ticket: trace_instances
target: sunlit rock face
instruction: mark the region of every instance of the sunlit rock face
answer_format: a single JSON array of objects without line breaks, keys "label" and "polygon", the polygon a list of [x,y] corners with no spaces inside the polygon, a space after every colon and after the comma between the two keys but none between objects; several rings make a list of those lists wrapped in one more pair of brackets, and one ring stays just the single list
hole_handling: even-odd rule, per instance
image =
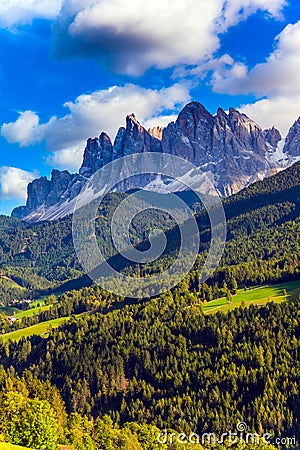
[{"label": "sunlit rock face", "polygon": [[[11,215],[32,222],[55,219],[72,213],[77,196],[89,177],[104,166],[114,160],[134,153],[159,152],[175,155],[191,162],[208,176],[221,196],[229,196],[258,180],[272,175],[296,162],[300,159],[300,117],[292,126],[286,138],[282,139],[279,131],[275,128],[264,130],[256,123],[244,114],[232,108],[226,113],[220,107],[215,115],[210,114],[203,105],[197,102],[192,102],[185,106],[176,120],[164,128],[158,126],[146,131],[133,114],[126,117],[126,126],[119,129],[113,143],[106,133],[102,132],[98,138],[88,139],[83,158],[83,162],[78,174],[71,174],[67,171],[54,170],[49,181],[45,176],[28,184],[28,196],[26,205],[15,209]],[[183,189],[176,181],[166,180],[153,174],[148,174],[135,177],[118,185],[118,189],[123,190],[142,187],[149,189],[169,192]]]}]

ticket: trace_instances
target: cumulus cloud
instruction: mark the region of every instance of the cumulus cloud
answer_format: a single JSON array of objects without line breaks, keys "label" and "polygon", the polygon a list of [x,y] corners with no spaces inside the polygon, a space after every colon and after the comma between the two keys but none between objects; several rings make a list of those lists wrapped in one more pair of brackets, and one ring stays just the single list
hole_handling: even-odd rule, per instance
[{"label": "cumulus cloud", "polygon": [[156,127],[165,127],[172,122],[175,122],[178,116],[178,114],[172,114],[170,115],[160,116],[158,117],[154,117],[150,119],[143,121],[143,125],[146,129],[150,129]]},{"label": "cumulus cloud", "polygon": [[86,138],[97,136],[102,131],[106,131],[113,139],[118,128],[124,124],[126,115],[134,112],[139,120],[147,126],[150,124],[165,125],[168,119],[173,120],[172,112],[177,110],[190,100],[189,89],[188,85],[181,83],[157,90],[144,88],[131,84],[123,86],[114,86],[104,90],[96,91],[90,94],[81,95],[73,102],[68,102],[64,105],[70,112],[61,118],[53,117],[46,123],[41,124],[38,115],[31,111],[22,112],[16,121],[2,125],[1,130],[2,135],[10,142],[18,143],[22,146],[27,146],[45,140],[48,148],[54,154],[47,160],[51,164],[74,170],[80,166]]},{"label": "cumulus cloud", "polygon": [[212,58],[214,53],[220,46],[220,35],[236,24],[260,10],[271,16],[279,18],[287,0],[187,0],[174,0],[170,3],[159,0],[102,0],[33,0],[0,0],[0,26],[7,27],[31,22],[35,18],[43,18],[56,19],[53,28],[53,53],[58,57],[80,56],[98,59],[120,73],[138,75],[152,67],[162,69],[184,65],[197,65]]},{"label": "cumulus cloud", "polygon": [[99,58],[110,65],[114,70],[132,75],[137,75],[152,67],[163,69],[183,64],[197,64],[201,61],[210,57],[220,47],[219,34],[224,32],[230,27],[245,19],[258,10],[262,10],[273,16],[279,16],[286,0],[184,0],[173,0],[171,4],[160,0],[127,0],[88,0],[83,3],[76,0],[65,0],[61,13],[54,29],[54,55],[61,57],[72,56],[76,55]]},{"label": "cumulus cloud", "polygon": [[159,0],[85,0],[84,2],[77,0],[0,0],[0,27],[9,28],[30,23],[36,18],[55,19],[53,42],[54,54],[59,57],[74,56],[83,56],[101,59],[118,72],[133,75],[140,74],[151,67],[162,69],[183,64],[197,64],[204,59],[210,57],[220,46],[219,35],[257,11],[261,10],[272,16],[279,17],[287,0],[174,0],[170,3]]},{"label": "cumulus cloud", "polygon": [[0,26],[6,28],[10,28],[16,25],[22,25],[31,23],[34,18],[50,19],[55,19],[58,15],[62,4],[62,0],[0,0]]},{"label": "cumulus cloud", "polygon": [[275,49],[266,60],[264,63],[258,64],[249,72],[245,64],[232,61],[227,65],[222,65],[214,72],[212,83],[215,92],[236,94],[245,93],[252,93],[256,95],[293,95],[299,93],[299,81],[300,59],[299,47],[300,37],[300,21],[296,23],[287,25],[284,29],[275,39]]},{"label": "cumulus cloud", "polygon": [[76,145],[71,145],[68,147],[55,151],[50,155],[46,159],[48,165],[65,169],[72,171],[76,171],[80,166],[82,162],[83,153],[84,145],[84,141],[82,140]]},{"label": "cumulus cloud", "polygon": [[286,136],[288,131],[300,114],[300,93],[292,98],[288,97],[274,97],[260,100],[254,103],[240,106],[240,110],[253,119],[265,129],[270,128],[275,125],[281,132],[282,136]]},{"label": "cumulus cloud", "polygon": [[1,166],[0,169],[0,194],[2,199],[26,200],[27,187],[28,183],[38,177],[38,172],[30,172],[14,167]]},{"label": "cumulus cloud", "polygon": [[228,59],[224,62],[219,60],[218,65],[214,68],[214,72],[212,78],[212,84],[214,92],[232,94],[253,94],[257,97],[265,97],[252,104],[243,105],[239,107],[247,114],[265,127],[271,126],[275,124],[281,131],[285,135],[295,119],[299,117],[300,91],[299,81],[300,61],[299,45],[300,39],[300,20],[296,23],[287,25],[284,29],[275,39],[275,46],[274,50],[264,62],[256,65],[250,72],[244,63],[236,62],[232,59]]},{"label": "cumulus cloud", "polygon": [[41,142],[43,138],[44,130],[45,127],[39,123],[39,117],[34,111],[28,110],[23,112],[19,112],[19,118],[14,122],[8,123],[4,123],[1,127],[1,135],[6,138],[9,143],[19,143],[20,146],[23,147]]},{"label": "cumulus cloud", "polygon": [[[300,21],[294,24],[290,24],[276,37],[276,50],[270,55],[265,63],[257,65],[249,74],[250,89],[254,92],[260,94],[278,94],[293,95],[299,93],[299,82],[300,60],[299,46],[300,38]],[[247,82],[245,87],[247,89]]]},{"label": "cumulus cloud", "polygon": [[256,0],[252,1],[246,0],[224,0],[222,7],[222,12],[217,20],[217,25],[222,27],[220,31],[226,31],[229,27],[234,25],[245,19],[253,14],[259,10],[264,11],[273,17],[278,18],[282,18],[282,11],[283,7],[287,4],[287,0]]},{"label": "cumulus cloud", "polygon": [[69,7],[67,14],[63,15],[56,27],[56,34],[54,38],[54,51],[57,56],[77,55],[100,58],[118,72],[137,75],[154,66],[163,69],[181,63],[188,64],[195,62],[195,55],[201,58],[219,47],[219,39],[212,29],[211,21],[218,16],[219,8],[218,2],[189,0],[184,1],[174,0],[171,4],[163,3],[159,0],[130,0],[126,3],[122,0],[100,0],[88,6],[84,5],[72,14]]}]

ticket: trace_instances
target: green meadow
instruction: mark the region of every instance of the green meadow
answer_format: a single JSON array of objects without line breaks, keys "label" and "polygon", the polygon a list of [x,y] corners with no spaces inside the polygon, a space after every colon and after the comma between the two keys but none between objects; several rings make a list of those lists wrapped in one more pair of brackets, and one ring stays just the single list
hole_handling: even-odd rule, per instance
[{"label": "green meadow", "polygon": [[[242,305],[247,307],[251,305],[262,306],[269,302],[282,303],[280,302],[297,299],[300,292],[300,280],[294,281],[273,285],[261,286],[257,286],[247,290],[241,289],[238,290],[237,294],[232,296],[232,302],[229,304],[227,298],[223,297],[204,304],[203,306],[203,310],[206,314],[210,314],[218,312],[227,312]],[[286,290],[287,296],[283,295]]]},{"label": "green meadow", "polygon": [[35,450],[33,449],[28,449],[27,447],[23,447],[15,445],[8,443],[1,443],[0,441],[0,450]]},{"label": "green meadow", "polygon": [[18,310],[18,312],[15,312],[14,317],[18,319],[27,317],[31,317],[37,315],[41,312],[50,309],[50,308],[52,305],[46,305],[44,306],[39,306],[41,307],[36,306],[27,310],[22,311]]},{"label": "green meadow", "polygon": [[[2,335],[3,343],[9,340],[18,341],[22,338],[34,335],[44,336],[48,334],[50,329],[59,327],[61,324],[69,319],[69,317],[65,317],[61,318],[55,319],[48,321],[39,323],[35,325],[25,328],[8,333]],[[1,446],[0,449],[1,450]]]},{"label": "green meadow", "polygon": [[[219,312],[225,313],[236,308],[241,306],[248,307],[251,305],[262,306],[269,302],[281,303],[282,302],[297,299],[300,293],[300,280],[274,285],[260,286],[245,289],[239,289],[236,295],[232,295],[232,302],[228,304],[228,300],[225,297],[203,304],[203,310],[205,314],[213,314]],[[50,329],[59,327],[63,322],[67,321],[70,317],[65,317],[43,322],[38,324],[2,335],[3,342],[10,340],[17,341],[24,337],[35,335],[46,337]],[[44,303],[40,300],[32,303],[30,310],[15,312],[14,317],[19,318],[33,316],[44,310],[49,309],[52,305],[39,306]],[[7,311],[16,310],[16,308],[6,308]]]},{"label": "green meadow", "polygon": [[[0,442],[0,450],[36,450],[31,448],[15,445],[9,443]],[[57,446],[57,450],[71,450],[69,446],[59,445]]]},{"label": "green meadow", "polygon": [[17,308],[4,306],[0,307],[0,313],[4,314],[8,316],[13,316],[17,319],[19,319],[27,317],[31,317],[39,314],[40,312],[48,310],[54,304],[45,305],[45,301],[47,297],[48,296],[46,296],[34,301],[29,304],[29,309],[27,310],[21,310]]}]

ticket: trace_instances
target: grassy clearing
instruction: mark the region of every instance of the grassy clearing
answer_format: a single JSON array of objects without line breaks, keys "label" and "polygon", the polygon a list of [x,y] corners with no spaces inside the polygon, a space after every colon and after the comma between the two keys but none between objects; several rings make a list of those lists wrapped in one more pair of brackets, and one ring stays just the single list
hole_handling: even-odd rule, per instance
[{"label": "grassy clearing", "polygon": [[41,312],[50,309],[50,308],[52,305],[47,305],[45,306],[37,307],[37,306],[32,308],[32,306],[30,309],[22,311],[18,310],[19,311],[15,313],[14,316],[17,319],[19,319],[27,317],[31,317],[37,315]]},{"label": "grassy clearing", "polygon": [[27,317],[31,317],[39,314],[40,312],[48,310],[55,303],[48,304],[50,305],[45,305],[45,302],[48,296],[44,296],[44,297],[34,301],[29,304],[29,309],[27,310],[21,310],[17,308],[11,307],[0,307],[0,313],[2,313],[8,316],[13,316],[17,319],[19,319]]},{"label": "grassy clearing", "polygon": [[[203,310],[205,314],[212,314],[218,312],[223,312],[225,313],[238,307],[244,302],[246,307],[251,305],[262,306],[271,301],[277,303],[297,299],[300,293],[300,280],[274,285],[258,286],[245,290],[240,288],[237,294],[232,297],[232,303],[229,304],[226,297],[214,300],[203,305]],[[2,335],[2,340],[5,342],[9,340],[17,341],[24,337],[35,335],[46,337],[50,329],[59,327],[63,322],[67,321],[70,317],[64,317],[44,322],[19,330]],[[43,303],[40,299],[30,305],[34,307],[26,311],[20,311],[14,316],[17,318],[26,317],[37,314],[41,311],[50,308],[51,304],[39,307],[36,306]],[[285,289],[288,295],[283,294]]]},{"label": "grassy clearing", "polygon": [[[23,337],[26,337],[34,335],[38,335],[44,337],[48,334],[50,329],[59,327],[61,324],[69,319],[69,317],[65,317],[56,319],[44,322],[19,330],[14,331],[9,333],[3,334],[2,337],[3,343],[9,340],[18,341]],[[0,449],[1,450],[1,446]]]},{"label": "grassy clearing", "polygon": [[[297,299],[300,292],[300,280],[294,281],[273,285],[261,286],[255,287],[249,290],[239,289],[237,294],[232,297],[232,303],[228,303],[226,297],[214,300],[203,305],[203,310],[206,314],[210,314],[218,312],[227,312],[240,306],[244,302],[246,307],[252,304],[258,306],[262,306],[271,301],[276,303],[280,303],[289,300]],[[284,295],[284,290],[287,290],[287,296]]]},{"label": "grassy clearing", "polygon": [[[27,448],[15,445],[8,443],[6,443],[0,442],[0,450],[31,450]],[[35,449],[30,449],[33,450]]]}]

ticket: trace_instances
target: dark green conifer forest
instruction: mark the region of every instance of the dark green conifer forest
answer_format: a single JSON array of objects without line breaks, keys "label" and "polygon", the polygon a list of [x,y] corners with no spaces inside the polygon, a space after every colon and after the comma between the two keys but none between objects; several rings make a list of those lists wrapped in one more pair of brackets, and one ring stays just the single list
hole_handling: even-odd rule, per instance
[{"label": "dark green conifer forest", "polygon": [[[146,291],[141,300],[116,296],[91,283],[77,261],[72,242],[71,218],[36,224],[29,224],[4,216],[0,217],[0,325],[2,336],[0,340],[0,440],[34,449],[107,450],[169,450],[213,448],[219,449],[232,448],[229,444],[181,443],[177,434],[223,433],[235,429],[240,422],[246,423],[249,432],[273,435],[270,443],[237,444],[234,448],[264,449],[296,447],[296,442],[276,443],[275,437],[300,439],[300,397],[299,384],[300,362],[300,312],[298,291],[294,289],[293,296],[283,288],[279,301],[270,297],[261,304],[247,304],[246,298],[235,307],[235,299],[254,288],[300,281],[300,197],[300,163],[277,175],[258,183],[223,201],[228,224],[225,252],[218,268],[205,283],[199,283],[200,272],[209,247],[209,223],[205,212],[196,212],[201,238],[199,254],[193,270],[172,290],[153,298]],[[159,260],[145,268],[120,260],[106,236],[111,216],[124,194],[110,194],[97,219],[97,239],[105,248],[107,259],[126,273],[139,277],[147,270],[150,275],[161,271],[175,258],[179,243],[177,227],[167,215],[159,215],[170,244]],[[141,248],[148,245],[143,226],[155,227],[157,216],[152,212],[136,218],[130,233],[134,244]],[[28,327],[41,325],[55,319],[65,319],[58,328],[26,336]],[[207,306],[213,299],[225,299],[229,309],[207,314]],[[159,443],[157,436],[166,429],[175,434],[174,442]],[[6,333],[21,332],[18,338],[11,338]],[[32,314],[30,308],[33,301],[38,304]]]}]

